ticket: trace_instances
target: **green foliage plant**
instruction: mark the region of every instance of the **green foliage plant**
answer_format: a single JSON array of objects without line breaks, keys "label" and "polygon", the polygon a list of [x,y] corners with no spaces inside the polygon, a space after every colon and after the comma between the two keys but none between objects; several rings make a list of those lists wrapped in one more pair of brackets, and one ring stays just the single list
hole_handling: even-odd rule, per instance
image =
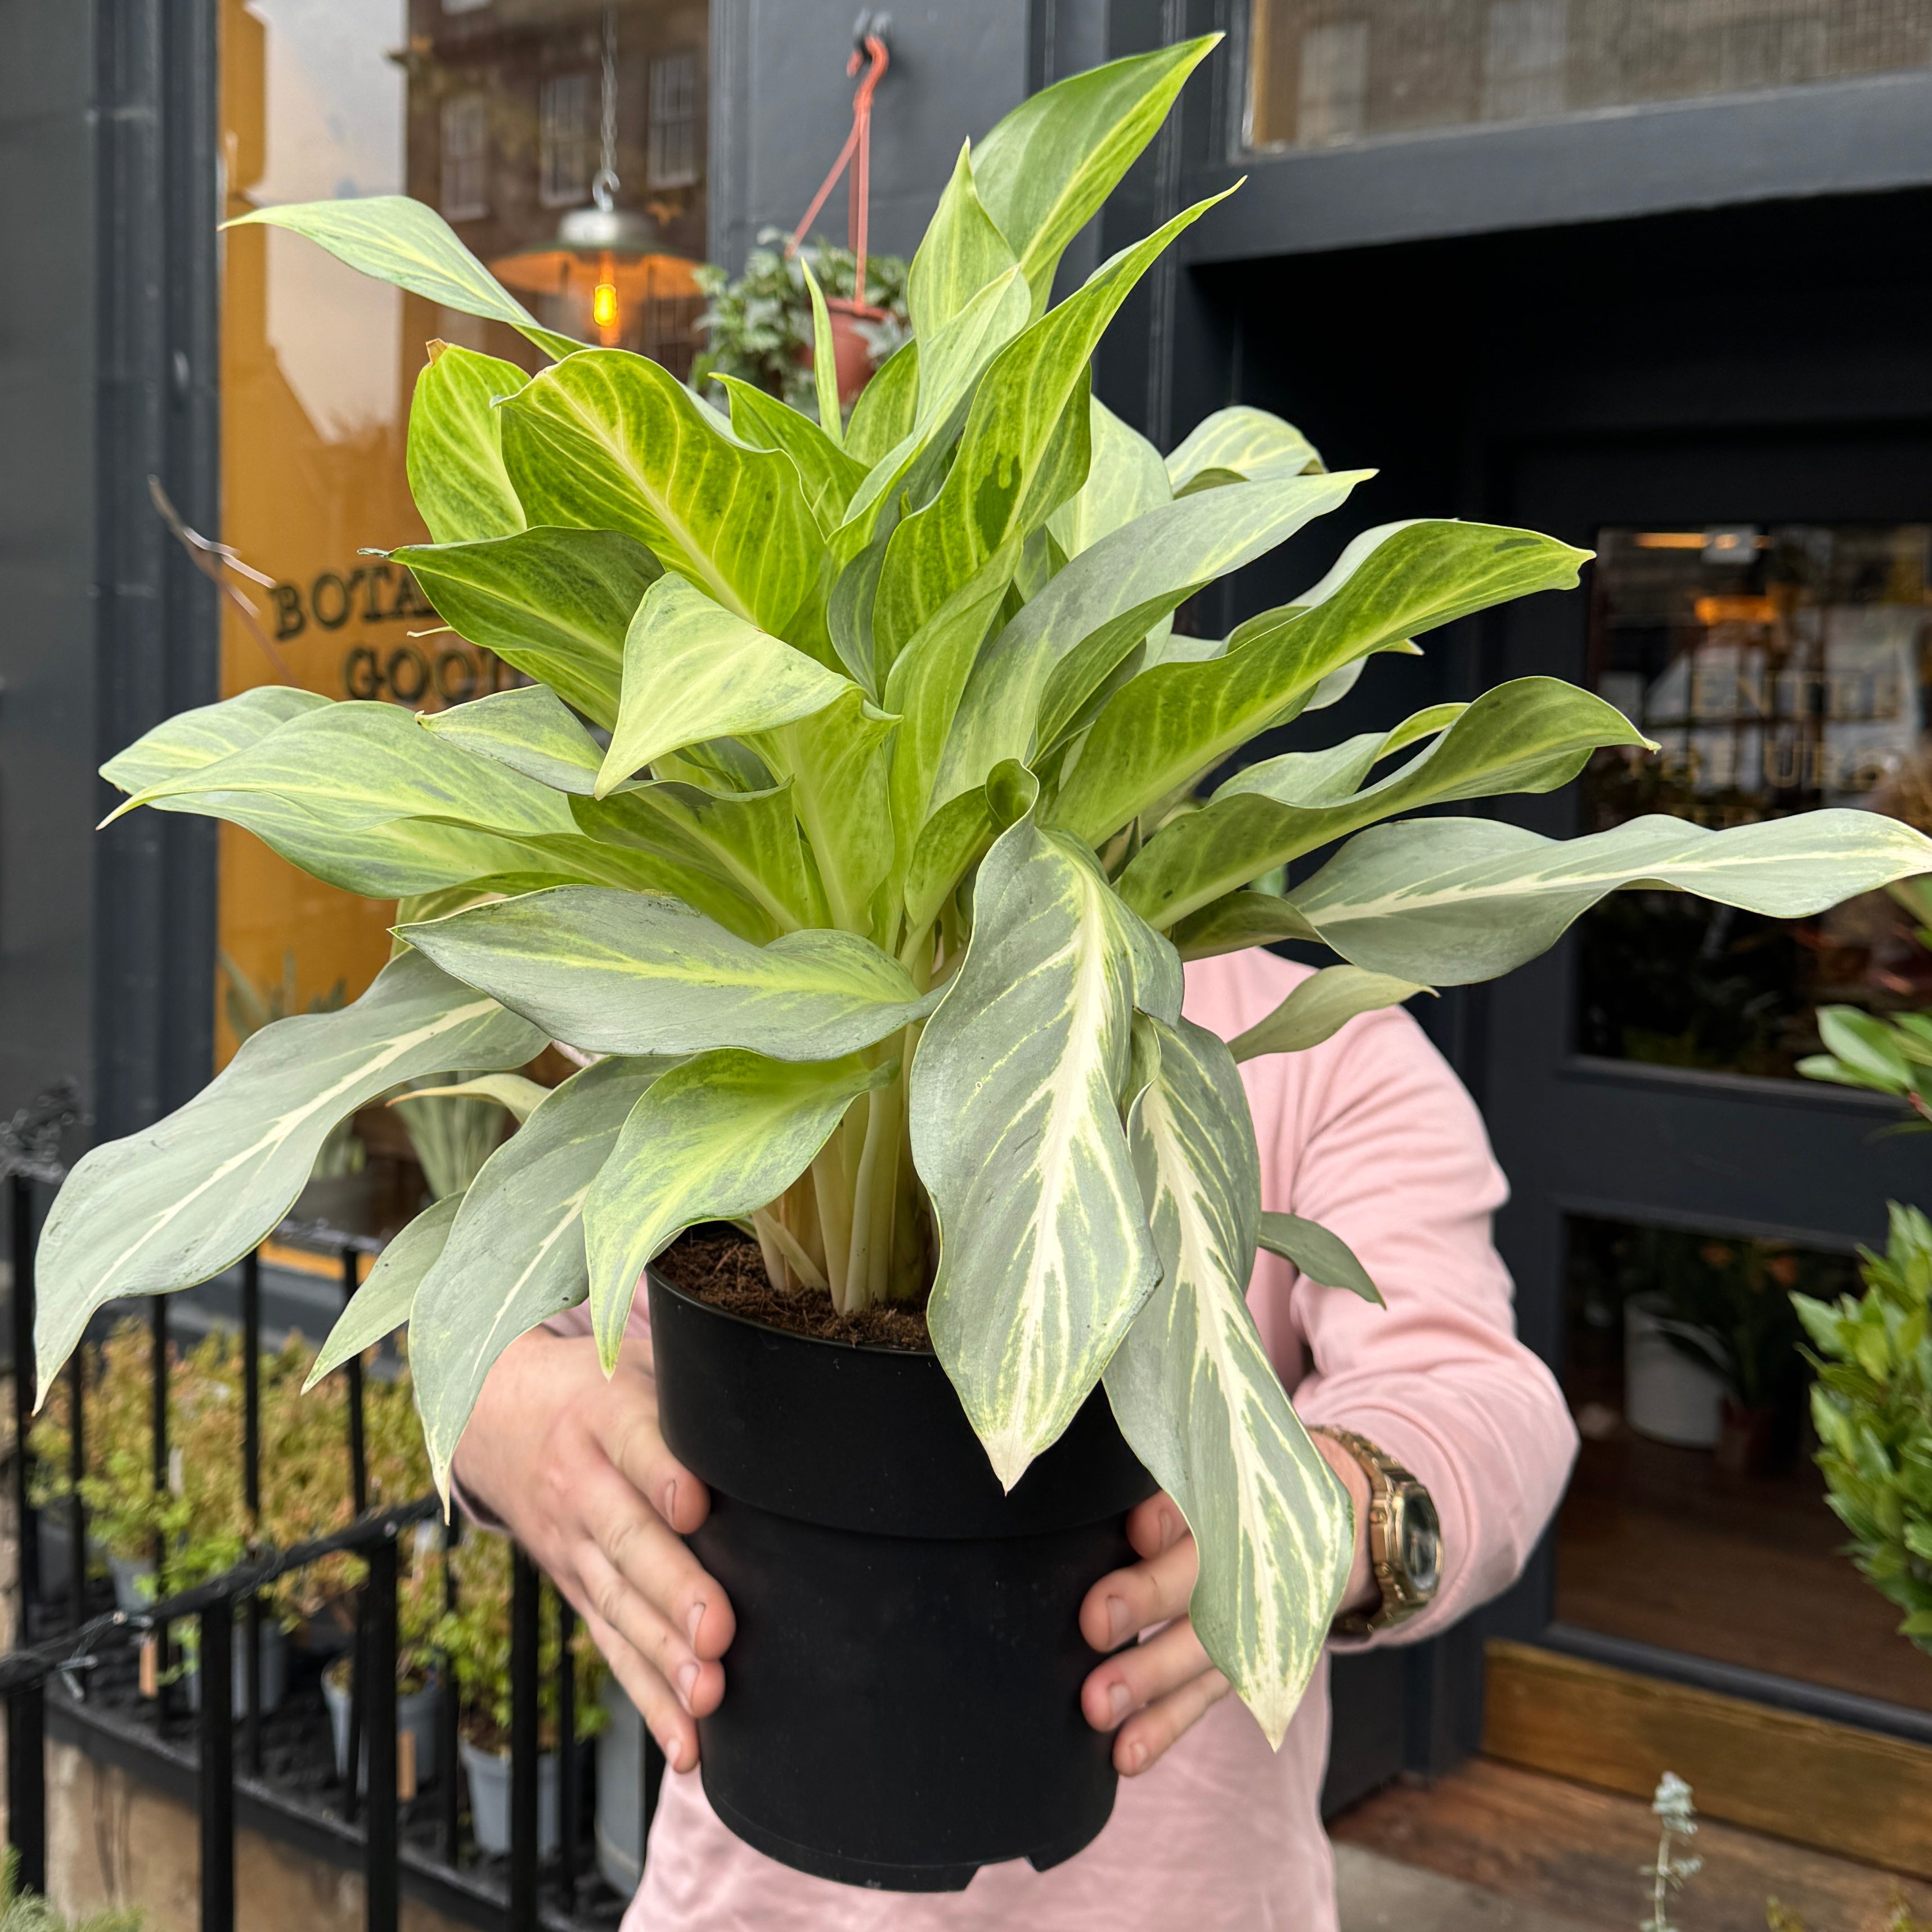
[{"label": "green foliage plant", "polygon": [[112,1906],[74,1922],[43,1895],[21,1890],[19,1877],[20,1853],[10,1845],[0,1860],[0,1932],[147,1932],[150,1922],[140,1907]]},{"label": "green foliage plant", "polygon": [[[455,1581],[456,1604],[433,1626],[433,1641],[448,1660],[459,1701],[459,1721],[464,1736],[480,1748],[501,1754],[508,1751],[511,1720],[511,1544],[503,1536],[485,1534],[466,1536],[449,1558]],[[560,1622],[555,1592],[545,1590],[539,1617],[539,1741],[544,1750],[556,1748],[560,1720],[558,1665],[561,1653]],[[579,1741],[596,1735],[608,1720],[598,1698],[607,1666],[581,1622],[572,1638],[575,1734]]]},{"label": "green foliage plant", "polygon": [[1136,284],[1215,202],[1190,206],[1051,304],[1059,260],[1156,131],[1211,38],[1111,64],[1035,94],[960,157],[907,278],[911,332],[839,424],[728,377],[728,420],[647,359],[569,342],[536,324],[426,207],[397,196],[257,210],[379,278],[517,327],[555,362],[538,374],[444,346],[417,380],[407,467],[432,542],[395,550],[447,622],[532,681],[430,716],[281,688],[252,692],[162,724],[104,767],[125,804],[228,818],[317,877],[362,895],[402,897],[399,954],[352,1006],[265,1028],[200,1097],[141,1135],[90,1152],[53,1208],[41,1248],[38,1356],[44,1388],[105,1300],[182,1288],[230,1264],[276,1223],[337,1119],[421,1074],[518,1067],[551,1041],[597,1058],[541,1102],[468,1186],[411,1224],[344,1319],[354,1346],[406,1319],[429,1451],[440,1484],[490,1364],[512,1338],[586,1299],[604,1360],[614,1361],[644,1264],[694,1222],[746,1220],[781,1268],[850,1309],[926,1292],[932,1342],[1000,1481],[1012,1485],[1096,1388],[1199,1539],[1192,1618],[1208,1651],[1277,1743],[1319,1655],[1354,1546],[1347,1499],[1300,1427],[1244,1304],[1258,1246],[1334,1286],[1346,1250],[1261,1207],[1261,1165],[1234,1051],[1181,1016],[1182,962],[1293,938],[1339,956],[1239,1044],[1241,1055],[1306,1048],[1354,1011],[1511,970],[1611,890],[1642,882],[1790,917],[1932,866],[1932,841],[1880,814],[1840,810],[1717,831],[1654,815],[1564,844],[1498,820],[1426,809],[1566,784],[1598,747],[1644,742],[1613,706],[1556,680],[1532,676],[1323,748],[1271,757],[1195,795],[1254,736],[1335,702],[1378,652],[1520,596],[1574,586],[1582,553],[1530,531],[1429,518],[1360,531],[1306,592],[1213,640],[1174,634],[1181,604],[1344,504],[1366,472],[1332,472],[1292,425],[1248,406],[1219,410],[1165,455],[1092,397],[1090,358]]},{"label": "green foliage plant", "polygon": [[[793,256],[784,254],[783,230],[762,230],[740,274],[734,278],[716,265],[703,264],[694,274],[709,305],[699,320],[706,332],[706,348],[694,359],[691,382],[700,394],[714,381],[723,395],[728,378],[753,385],[816,420],[818,413],[812,357],[815,340],[813,292],[806,272],[811,270],[823,298],[852,298],[856,280],[854,252],[814,236]],[[898,256],[868,254],[865,304],[882,312],[881,319],[858,322],[875,366],[884,362],[904,341],[910,326],[907,305],[908,263]]]},{"label": "green foliage plant", "polygon": [[1850,1532],[1852,1560],[1874,1587],[1904,1613],[1900,1633],[1932,1654],[1932,1339],[1928,1300],[1932,1295],[1932,1223],[1920,1210],[1893,1204],[1885,1255],[1862,1252],[1864,1293],[1828,1303],[1801,1295],[1792,1298],[1814,1352],[1812,1409],[1829,1504]]}]

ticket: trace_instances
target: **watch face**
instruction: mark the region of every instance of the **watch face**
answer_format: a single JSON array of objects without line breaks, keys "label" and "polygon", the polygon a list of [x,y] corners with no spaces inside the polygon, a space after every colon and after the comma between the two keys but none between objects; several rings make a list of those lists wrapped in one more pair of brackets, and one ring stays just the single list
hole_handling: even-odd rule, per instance
[{"label": "watch face", "polygon": [[1408,1490],[1402,1497],[1400,1544],[1400,1562],[1414,1592],[1425,1598],[1434,1592],[1439,1579],[1441,1549],[1439,1522],[1426,1492],[1418,1485]]}]

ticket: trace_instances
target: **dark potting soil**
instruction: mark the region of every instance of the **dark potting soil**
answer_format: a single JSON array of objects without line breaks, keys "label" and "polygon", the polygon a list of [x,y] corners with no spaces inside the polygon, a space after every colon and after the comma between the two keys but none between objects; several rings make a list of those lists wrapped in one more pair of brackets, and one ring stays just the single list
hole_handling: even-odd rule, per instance
[{"label": "dark potting soil", "polygon": [[826,1291],[796,1286],[782,1291],[772,1288],[757,1243],[735,1234],[686,1234],[653,1264],[671,1283],[708,1305],[774,1328],[822,1339],[930,1353],[932,1347],[925,1312],[925,1298],[872,1306],[850,1315],[838,1312]]}]

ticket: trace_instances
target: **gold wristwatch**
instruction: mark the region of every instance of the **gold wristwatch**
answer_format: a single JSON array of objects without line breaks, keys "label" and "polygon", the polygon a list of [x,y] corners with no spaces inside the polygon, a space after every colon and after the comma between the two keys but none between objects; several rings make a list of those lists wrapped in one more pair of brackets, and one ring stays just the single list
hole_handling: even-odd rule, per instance
[{"label": "gold wristwatch", "polygon": [[1372,1570],[1382,1598],[1380,1606],[1371,1612],[1344,1612],[1334,1620],[1334,1632],[1344,1636],[1364,1636],[1400,1623],[1426,1608],[1435,1594],[1441,1577],[1441,1533],[1438,1517],[1427,1490],[1418,1479],[1366,1439],[1339,1426],[1318,1425],[1310,1432],[1328,1436],[1347,1450],[1366,1472],[1371,1486],[1367,1533]]}]

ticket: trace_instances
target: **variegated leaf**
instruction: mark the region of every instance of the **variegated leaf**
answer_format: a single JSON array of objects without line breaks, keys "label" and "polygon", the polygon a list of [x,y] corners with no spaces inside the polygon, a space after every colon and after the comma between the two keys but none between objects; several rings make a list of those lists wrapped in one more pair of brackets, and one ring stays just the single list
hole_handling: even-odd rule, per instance
[{"label": "variegated leaf", "polygon": [[585,1198],[638,1096],[676,1063],[668,1059],[617,1057],[599,1061],[556,1088],[523,1127],[490,1155],[465,1196],[441,1253],[418,1288],[410,1316],[410,1370],[435,1482],[447,1501],[450,1463],[490,1367],[509,1345],[548,1318],[584,1300],[588,1286],[583,1223]]},{"label": "variegated leaf", "polygon": [[418,714],[418,722],[435,736],[475,757],[491,760],[551,789],[574,796],[591,796],[604,754],[568,708],[546,686],[534,685],[499,692],[434,713]]},{"label": "variegated leaf", "polygon": [[1160,1030],[1159,1066],[1133,1108],[1129,1128],[1134,1163],[1158,1254],[1162,1279],[1106,1368],[1105,1387],[1128,1444],[1184,1512],[1198,1545],[1199,1568],[1189,1614],[1202,1645],[1278,1748],[1313,1671],[1348,1580],[1355,1544],[1350,1499],[1303,1429],[1268,1357],[1245,1300],[1260,1216],[1259,1162],[1244,1092],[1227,1048],[1205,1030],[1185,1022]]},{"label": "variegated leaf", "polygon": [[1237,405],[1211,412],[1166,458],[1166,473],[1175,496],[1232,482],[1299,474],[1323,468],[1319,455],[1302,433],[1277,416],[1251,405]]},{"label": "variegated leaf", "polygon": [[1637,818],[1609,830],[1564,843],[1496,820],[1440,818],[1375,826],[1354,838],[1288,902],[1300,919],[1324,943],[1355,964],[1434,985],[1462,984],[1496,977],[1547,950],[1575,919],[1612,890],[1652,883],[1778,918],[1800,918],[1906,877],[1932,872],[1932,839],[1899,821],[1874,812],[1834,808],[1714,831],[1664,814]]},{"label": "variegated leaf", "polygon": [[529,377],[514,364],[458,347],[432,343],[429,362],[418,375],[409,417],[406,467],[412,499],[436,545],[514,535],[526,527],[523,511],[503,466],[497,402],[522,387]]},{"label": "variegated leaf", "polygon": [[836,930],[808,930],[787,934],[764,946],[749,944],[676,900],[595,888],[566,888],[477,907],[438,921],[401,928],[402,937],[454,974],[530,1017],[548,1036],[586,1052],[680,1055],[729,1045],[798,1062],[837,1058],[872,1044],[928,1013],[938,995],[920,995],[903,966],[861,937]]},{"label": "variegated leaf", "polygon": [[908,284],[908,306],[915,335],[922,341],[931,339],[989,283],[1017,265],[1017,256],[983,206],[975,188],[970,144],[964,143],[956,158],[955,168],[911,264]]},{"label": "variegated leaf", "polygon": [[163,722],[102,766],[100,774],[124,793],[133,794],[191,775],[256,743],[290,719],[332,703],[326,696],[289,686],[267,686],[253,688],[224,700],[184,711]]},{"label": "variegated leaf", "polygon": [[1322,969],[1301,981],[1270,1013],[1229,1042],[1231,1054],[1238,1063],[1266,1054],[1301,1052],[1324,1042],[1358,1015],[1400,1004],[1418,994],[1433,992],[1426,986],[1346,964]]},{"label": "variegated leaf", "polygon": [[284,1018],[253,1034],[214,1081],[184,1106],[153,1126],[90,1150],[70,1173],[49,1216],[38,1250],[37,1350],[41,1389],[47,1388],[95,1310],[117,1297],[173,1292],[207,1280],[233,1264],[271,1232],[292,1207],[329,1131],[357,1108],[399,1082],[458,1065],[481,1069],[516,1066],[542,1049],[548,1036],[413,953],[392,961],[359,1000],[334,1012]]},{"label": "variegated leaf", "polygon": [[[525,1122],[552,1090],[526,1076],[512,1073],[485,1074],[446,1085],[415,1088],[400,1100],[418,1100],[435,1098],[464,1098],[489,1101],[510,1113],[519,1124]],[[399,1103],[394,1097],[387,1104],[392,1107]]]},{"label": "variegated leaf", "polygon": [[698,742],[770,730],[821,711],[854,688],[848,680],[718,604],[682,577],[666,576],[647,592],[632,620],[625,641],[622,701],[596,790],[603,797],[660,756]]},{"label": "variegated leaf", "polygon": [[965,959],[920,1040],[910,1081],[910,1145],[940,1227],[941,1251],[928,1316],[935,1348],[1001,1482],[1009,1489],[1072,1419],[1159,1275],[1130,1160],[1117,1098],[1129,1070],[1130,1020],[1137,1001],[1174,1015],[1179,994],[1178,962],[1150,933],[1138,938],[1089,854],[1027,818],[996,840],[976,875],[974,927]]},{"label": "variegated leaf", "polygon": [[1308,1219],[1285,1212],[1263,1212],[1256,1238],[1258,1246],[1289,1262],[1300,1274],[1318,1286],[1347,1291],[1378,1306],[1385,1305],[1382,1295],[1352,1250],[1330,1230]]},{"label": "variegated leaf", "polygon": [[699,1054],[660,1079],[638,1100],[585,1204],[592,1325],[607,1370],[614,1366],[636,1288],[645,1266],[686,1228],[700,1221],[746,1217],[773,1202],[810,1165],[854,1099],[896,1077],[896,1059],[870,1066],[860,1054],[820,1063],[787,1062],[733,1048]]},{"label": "variegated leaf", "polygon": [[419,1214],[388,1242],[332,1328],[303,1385],[305,1394],[345,1362],[376,1346],[406,1323],[419,1284],[442,1252],[464,1196],[459,1192],[443,1196]]},{"label": "variegated leaf", "polygon": [[1091,456],[1088,478],[1078,492],[1049,516],[1047,528],[1069,560],[1108,535],[1172,499],[1168,472],[1156,447],[1096,398],[1090,400]]}]

